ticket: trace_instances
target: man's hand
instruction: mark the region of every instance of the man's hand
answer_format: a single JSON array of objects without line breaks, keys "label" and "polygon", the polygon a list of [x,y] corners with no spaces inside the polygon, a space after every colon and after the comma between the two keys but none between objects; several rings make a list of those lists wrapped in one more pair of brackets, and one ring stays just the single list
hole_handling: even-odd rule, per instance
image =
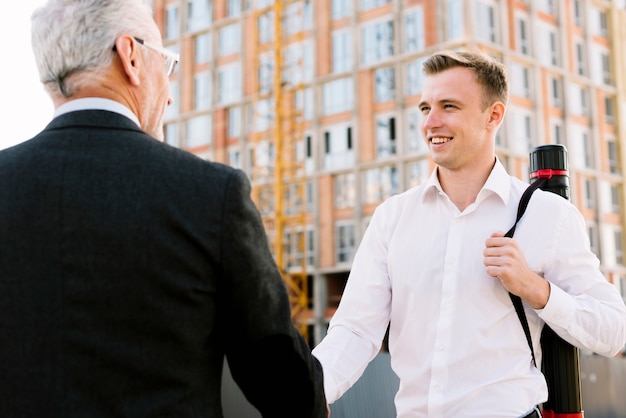
[{"label": "man's hand", "polygon": [[484,263],[486,267],[486,271],[489,275],[498,279],[509,292],[520,297],[528,303],[535,309],[543,309],[547,303],[550,295],[550,284],[540,276],[532,271],[529,267],[522,252],[514,239],[505,237],[503,232],[499,231],[492,234],[485,242]]}]

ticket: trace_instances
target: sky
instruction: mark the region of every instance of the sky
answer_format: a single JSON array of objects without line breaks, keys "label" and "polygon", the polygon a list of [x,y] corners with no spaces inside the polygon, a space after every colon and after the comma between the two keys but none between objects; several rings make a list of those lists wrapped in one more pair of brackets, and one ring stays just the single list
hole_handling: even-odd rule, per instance
[{"label": "sky", "polygon": [[11,6],[0,14],[0,38],[2,42],[2,63],[0,67],[0,118],[2,129],[0,136],[0,150],[31,138],[43,129],[51,119],[54,111],[52,103],[39,81],[30,42],[30,16],[34,10],[45,2],[44,0],[21,0],[11,2]]}]

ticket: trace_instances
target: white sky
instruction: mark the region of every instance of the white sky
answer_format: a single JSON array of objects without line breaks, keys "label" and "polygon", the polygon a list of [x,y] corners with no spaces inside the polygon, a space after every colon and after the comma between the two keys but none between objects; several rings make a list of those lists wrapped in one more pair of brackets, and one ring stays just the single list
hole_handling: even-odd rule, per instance
[{"label": "white sky", "polygon": [[30,16],[34,10],[45,2],[44,0],[21,0],[11,2],[11,6],[5,9],[0,15],[0,38],[2,42],[2,62],[0,66],[0,118],[2,130],[0,134],[0,149],[22,142],[35,135],[45,127],[52,117],[53,111],[52,102],[44,91],[39,80],[35,66],[30,40]]}]

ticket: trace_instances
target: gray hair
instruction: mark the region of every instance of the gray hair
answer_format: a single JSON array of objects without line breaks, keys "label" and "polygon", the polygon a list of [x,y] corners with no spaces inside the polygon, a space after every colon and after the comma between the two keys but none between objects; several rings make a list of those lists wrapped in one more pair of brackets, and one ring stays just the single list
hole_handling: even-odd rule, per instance
[{"label": "gray hair", "polygon": [[31,34],[31,41],[40,80],[51,93],[59,93],[65,97],[73,95],[87,80],[82,75],[88,73],[98,75],[111,65],[114,54],[112,49],[117,38],[122,34],[144,37],[149,33],[152,15],[152,8],[145,0],[49,0],[46,4],[35,11],[31,18],[32,27]]}]

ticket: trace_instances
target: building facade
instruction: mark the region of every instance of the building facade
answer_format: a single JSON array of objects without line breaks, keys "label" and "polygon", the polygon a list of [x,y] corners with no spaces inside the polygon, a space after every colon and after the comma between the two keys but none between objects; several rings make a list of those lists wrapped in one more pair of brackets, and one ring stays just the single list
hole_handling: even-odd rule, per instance
[{"label": "building facade", "polygon": [[168,109],[165,122],[166,142],[204,157],[246,170],[253,184],[253,195],[266,224],[269,239],[293,298],[295,318],[313,345],[320,340],[339,301],[350,270],[351,260],[375,207],[385,199],[423,182],[434,168],[418,129],[421,115],[417,107],[423,79],[420,63],[438,49],[479,49],[499,59],[509,69],[511,88],[507,117],[497,138],[497,153],[511,174],[528,180],[528,151],[542,144],[564,144],[569,152],[571,199],[586,219],[592,249],[598,254],[604,273],[626,296],[624,178],[626,155],[626,0],[618,0],[258,0],[153,0],[155,16],[162,31],[165,46],[181,53],[181,65],[172,79],[173,106]]}]

